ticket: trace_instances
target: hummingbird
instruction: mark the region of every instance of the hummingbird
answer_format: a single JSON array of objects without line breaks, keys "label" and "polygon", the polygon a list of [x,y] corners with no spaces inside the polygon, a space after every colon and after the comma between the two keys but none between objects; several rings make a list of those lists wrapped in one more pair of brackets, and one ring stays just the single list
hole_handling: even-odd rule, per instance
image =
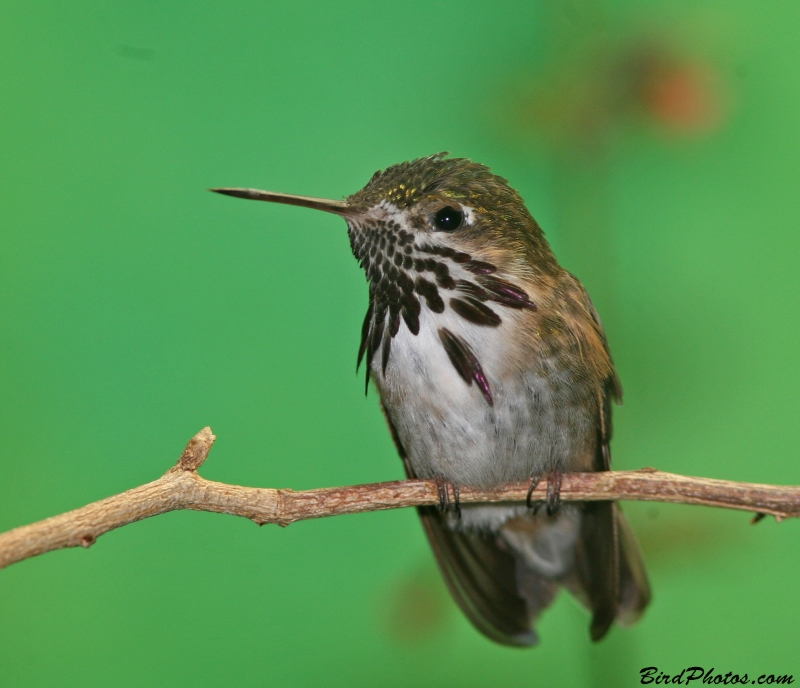
[{"label": "hummingbird", "polygon": [[[388,167],[375,173],[363,189],[341,201],[241,188],[210,189],[229,196],[312,208],[341,216],[347,223],[350,245],[368,280],[369,303],[362,327],[356,366],[366,363],[366,384],[373,380],[392,437],[409,478],[436,480],[441,505],[418,508],[422,523],[450,593],[473,625],[491,640],[520,648],[538,643],[534,623],[563,586],[591,613],[590,638],[600,640],[615,622],[625,626],[638,620],[650,599],[650,589],[639,546],[618,504],[613,502],[559,503],[559,489],[564,472],[610,470],[611,401],[621,402],[622,392],[601,321],[582,283],[559,265],[541,230],[515,189],[485,166],[441,153]],[[530,481],[528,504],[458,504],[459,486],[487,489],[519,481]],[[543,478],[548,481],[545,506],[529,501],[533,489]]]}]

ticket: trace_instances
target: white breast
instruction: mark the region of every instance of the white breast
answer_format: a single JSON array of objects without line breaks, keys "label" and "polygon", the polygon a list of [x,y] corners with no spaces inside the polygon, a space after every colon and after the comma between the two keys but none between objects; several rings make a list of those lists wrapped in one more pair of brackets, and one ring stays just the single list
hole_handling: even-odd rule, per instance
[{"label": "white breast", "polygon": [[[585,404],[576,404],[576,390],[568,372],[558,372],[548,361],[532,360],[529,364],[512,361],[505,343],[510,341],[508,328],[515,327],[519,312],[503,307],[498,309],[503,324],[495,328],[472,325],[448,309],[440,315],[423,308],[420,318],[420,333],[415,337],[403,325],[392,342],[391,353],[385,377],[380,370],[380,353],[373,360],[372,373],[385,407],[417,477],[440,476],[457,484],[489,487],[506,482],[523,480],[555,469],[576,470],[586,468],[587,454],[595,437],[594,421],[586,411]],[[439,339],[438,330],[442,326],[466,340],[478,358],[491,387],[494,403],[490,406],[476,385],[468,385],[452,365]]]}]

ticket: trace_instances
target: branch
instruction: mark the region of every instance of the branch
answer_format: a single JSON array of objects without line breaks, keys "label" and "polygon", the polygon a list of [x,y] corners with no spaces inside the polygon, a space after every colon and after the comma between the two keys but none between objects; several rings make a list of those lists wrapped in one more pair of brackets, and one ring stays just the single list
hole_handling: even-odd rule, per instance
[{"label": "branch", "polygon": [[[216,438],[207,426],[190,440],[176,465],[158,480],[86,506],[0,535],[0,568],[46,552],[69,547],[89,547],[103,534],[133,522],[170,511],[186,509],[230,514],[247,518],[260,525],[272,523],[283,526],[306,519],[395,508],[440,504],[437,483],[431,480],[408,480],[302,491],[245,487],[205,480],[197,472],[204,462]],[[800,487],[785,487],[680,476],[646,468],[636,471],[616,471],[589,473],[568,473],[563,476],[560,495],[563,501],[636,500],[706,505],[773,515],[777,520],[800,516]],[[525,502],[529,485],[521,482],[490,491],[460,487],[459,503],[494,502]],[[531,492],[532,501],[545,501],[547,488],[544,483]]]}]

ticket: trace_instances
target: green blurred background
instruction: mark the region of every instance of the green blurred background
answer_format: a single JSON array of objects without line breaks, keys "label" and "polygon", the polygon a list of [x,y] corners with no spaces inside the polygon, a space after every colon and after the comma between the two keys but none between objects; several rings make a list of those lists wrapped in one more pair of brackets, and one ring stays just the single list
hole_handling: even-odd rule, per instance
[{"label": "green blurred background", "polygon": [[[520,190],[566,267],[583,278],[603,316],[627,395],[616,415],[615,465],[768,483],[799,484],[800,175],[800,10],[795,2],[564,2],[194,2],[12,2],[0,11],[0,196],[0,531],[40,519],[155,479],[174,462],[190,436],[209,423],[219,438],[202,475],[245,485],[304,488],[396,479],[403,474],[372,392],[366,401],[353,367],[367,292],[338,218],[299,209],[235,201],[205,192],[212,185],[248,186],[338,198],[358,190],[379,167],[443,150],[486,163]],[[564,594],[540,623],[541,646],[527,652],[495,646],[472,629],[446,595],[413,510],[399,510],[259,529],[245,520],[202,513],[170,513],[106,535],[92,549],[51,553],[0,572],[0,686],[517,685],[586,686],[637,685],[640,668],[653,665],[670,674],[696,664],[722,672],[798,674],[800,523],[748,523],[749,516],[694,507],[627,504],[649,564],[655,599],[643,621],[591,646],[585,613]]]}]

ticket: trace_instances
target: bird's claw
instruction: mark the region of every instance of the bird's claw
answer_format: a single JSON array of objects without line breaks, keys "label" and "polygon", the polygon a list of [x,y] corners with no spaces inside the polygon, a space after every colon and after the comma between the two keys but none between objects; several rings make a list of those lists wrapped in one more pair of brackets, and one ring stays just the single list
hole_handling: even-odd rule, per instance
[{"label": "bird's claw", "polygon": [[553,515],[558,509],[560,505],[560,495],[563,473],[558,470],[553,470],[548,477],[546,503],[546,510],[548,515]]},{"label": "bird's claw", "polygon": [[531,477],[531,481],[527,492],[526,499],[526,507],[533,510],[534,514],[535,514],[539,507],[538,503],[535,507],[532,501],[532,496],[534,491],[539,484],[541,480],[541,474],[535,474]]},{"label": "bird's claw", "polygon": [[451,507],[451,502],[449,493],[451,489],[453,494],[452,508],[459,519],[461,518],[460,499],[460,495],[459,490],[456,484],[444,478],[438,476],[434,478],[436,484],[439,498],[439,508],[441,512],[446,513]]},{"label": "bird's claw", "polygon": [[[545,503],[547,514],[552,515],[557,511],[560,505],[560,492],[563,472],[554,469],[547,477],[547,490]],[[532,476],[526,497],[526,505],[535,515],[541,507],[541,502],[538,501],[534,504],[532,499],[533,493],[540,483],[543,474],[536,473]]]}]

